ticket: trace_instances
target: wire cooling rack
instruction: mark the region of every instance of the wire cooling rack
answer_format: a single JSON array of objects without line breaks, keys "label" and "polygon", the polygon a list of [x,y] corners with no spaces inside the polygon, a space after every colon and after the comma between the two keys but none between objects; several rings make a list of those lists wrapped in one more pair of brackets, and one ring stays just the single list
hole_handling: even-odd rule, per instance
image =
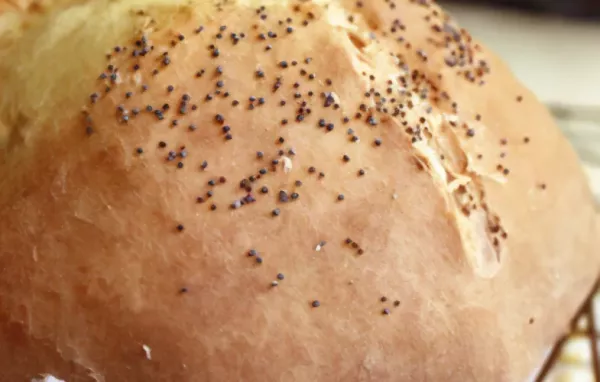
[{"label": "wire cooling rack", "polygon": [[569,332],[564,335],[555,346],[542,367],[535,381],[540,382],[577,382],[600,381],[600,369],[599,346],[600,338],[597,333],[600,328],[600,279],[595,285],[594,290],[586,300],[571,323]]}]

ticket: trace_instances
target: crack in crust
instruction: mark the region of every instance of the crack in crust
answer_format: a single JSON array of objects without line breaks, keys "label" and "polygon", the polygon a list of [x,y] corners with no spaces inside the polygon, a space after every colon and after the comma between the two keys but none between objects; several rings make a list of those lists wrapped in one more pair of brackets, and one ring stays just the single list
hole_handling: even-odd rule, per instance
[{"label": "crack in crust", "polygon": [[[471,166],[472,160],[460,141],[450,124],[457,120],[456,116],[438,115],[430,119],[429,127],[425,132],[425,137],[413,143],[415,154],[419,161],[428,171],[444,197],[448,208],[456,222],[467,259],[477,275],[487,278],[492,277],[500,270],[505,253],[505,248],[500,241],[507,238],[507,232],[503,229],[499,216],[492,211],[486,201],[482,179],[485,175]],[[490,178],[500,183],[504,183],[507,179],[492,175],[486,175]]]},{"label": "crack in crust", "polygon": [[[484,177],[499,183],[505,183],[507,178],[496,174],[487,174],[473,165],[473,159],[457,134],[456,128],[472,128],[475,124],[461,122],[457,114],[447,114],[432,106],[430,93],[440,93],[432,84],[431,79],[425,78],[418,82],[404,80],[412,75],[400,56],[392,56],[394,71],[388,84],[405,97],[410,109],[394,113],[390,119],[399,130],[403,130],[411,141],[416,160],[431,176],[445,200],[450,215],[454,218],[459,232],[465,255],[475,274],[484,278],[490,278],[497,274],[501,267],[507,248],[501,244],[508,236],[502,225],[499,217],[490,207],[486,200],[483,182]],[[376,69],[377,55],[387,55],[385,50],[373,35],[378,30],[371,27],[379,22],[363,14],[365,28],[371,29],[368,33],[344,22],[348,17],[348,10],[337,7],[328,9],[328,16],[330,23],[344,29],[351,44],[354,48],[355,66],[357,72],[363,72],[367,68],[374,73]],[[381,112],[374,98],[370,97],[369,112]],[[445,28],[452,28],[447,21]],[[480,123],[479,129],[486,129]],[[367,82],[367,88],[373,84]],[[383,113],[383,118],[390,117]],[[406,128],[402,126],[415,126]]]}]

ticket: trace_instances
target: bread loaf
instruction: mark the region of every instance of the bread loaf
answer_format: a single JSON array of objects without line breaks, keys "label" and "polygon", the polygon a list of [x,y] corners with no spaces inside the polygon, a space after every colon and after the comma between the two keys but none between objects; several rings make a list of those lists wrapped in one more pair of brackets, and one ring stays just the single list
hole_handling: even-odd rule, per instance
[{"label": "bread loaf", "polygon": [[578,159],[544,107],[511,74],[506,65],[460,27],[436,5],[427,0],[234,1],[101,0],[59,2],[8,10],[0,18],[14,21],[0,38],[0,123],[7,131],[0,150],[0,381],[25,381],[44,377],[72,381],[518,381],[531,377],[593,284],[599,269],[600,228],[592,197]]}]

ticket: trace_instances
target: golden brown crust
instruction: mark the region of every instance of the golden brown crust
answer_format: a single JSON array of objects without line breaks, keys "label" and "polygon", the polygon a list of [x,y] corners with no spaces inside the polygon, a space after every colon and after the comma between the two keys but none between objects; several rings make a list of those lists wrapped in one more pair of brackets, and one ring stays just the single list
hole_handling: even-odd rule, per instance
[{"label": "golden brown crust", "polygon": [[[0,380],[24,380],[46,372],[66,380],[147,381],[279,381],[523,380],[541,361],[594,281],[600,261],[592,252],[600,233],[590,194],[576,156],[539,102],[516,82],[505,66],[426,1],[381,1],[358,6],[356,1],[333,1],[327,6],[303,2],[278,2],[256,12],[258,2],[222,6],[220,13],[205,6],[164,7],[150,2],[86,5],[72,12],[95,15],[102,28],[118,25],[116,36],[87,41],[90,31],[79,24],[78,35],[53,39],[55,52],[86,52],[80,62],[52,61],[49,70],[24,58],[33,46],[14,47],[0,74],[9,84],[0,96],[0,120],[14,132],[3,156],[0,215],[0,343]],[[50,38],[41,26],[22,41]],[[121,41],[108,62],[99,52],[115,42]],[[83,113],[73,99],[83,93],[88,99]],[[141,58],[131,56],[146,45],[155,47]],[[136,34],[126,24],[145,30],[146,44]],[[16,91],[20,75],[40,83],[25,83]],[[55,91],[43,96],[34,91],[41,85]],[[96,79],[95,68],[104,68],[105,78]],[[150,21],[158,8],[163,19]],[[120,70],[105,70],[109,62]],[[462,50],[463,58],[448,56]]]}]

